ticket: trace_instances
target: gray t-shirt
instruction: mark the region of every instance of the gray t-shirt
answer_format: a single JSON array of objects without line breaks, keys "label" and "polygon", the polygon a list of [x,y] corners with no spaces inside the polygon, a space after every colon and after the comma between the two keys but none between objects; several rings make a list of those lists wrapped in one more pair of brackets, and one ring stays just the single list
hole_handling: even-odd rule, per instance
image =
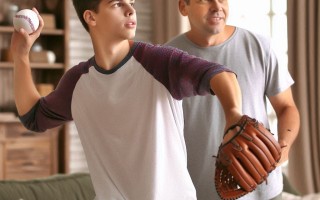
[{"label": "gray t-shirt", "polygon": [[[182,49],[190,54],[204,58],[227,66],[236,73],[242,91],[243,113],[255,118],[261,122],[267,127],[269,127],[267,112],[267,101],[266,96],[273,96],[289,88],[294,82],[286,67],[280,67],[274,52],[271,49],[269,40],[263,36],[254,34],[246,30],[240,28],[236,28],[234,34],[226,41],[219,45],[205,48],[198,46],[190,41],[184,33],[165,44]],[[201,96],[191,97],[183,100],[183,104],[185,123],[185,137],[187,148],[188,168],[194,184],[196,188],[198,200],[217,200],[219,198],[214,187],[214,177],[215,159],[212,155],[217,155],[218,148],[222,140],[225,123],[223,110],[216,96],[207,95],[203,97]],[[270,199],[280,194],[283,188],[281,168],[279,167],[269,175],[268,181],[263,183],[253,192],[239,199],[244,200]]]}]

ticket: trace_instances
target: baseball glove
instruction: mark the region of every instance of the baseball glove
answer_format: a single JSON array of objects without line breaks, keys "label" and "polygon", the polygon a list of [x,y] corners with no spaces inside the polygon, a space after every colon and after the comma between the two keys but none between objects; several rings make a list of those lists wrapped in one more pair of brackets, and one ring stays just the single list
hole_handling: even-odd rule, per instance
[{"label": "baseball glove", "polygon": [[257,186],[267,179],[268,174],[276,168],[276,164],[279,162],[281,155],[281,148],[279,144],[275,139],[270,131],[265,128],[262,123],[260,123],[256,120],[244,115],[239,121],[239,122],[233,125],[225,132],[224,137],[231,129],[236,129],[237,131],[235,135],[227,142],[220,145],[216,161],[215,178],[215,183],[216,189],[220,197],[225,200],[234,200],[254,190]]}]

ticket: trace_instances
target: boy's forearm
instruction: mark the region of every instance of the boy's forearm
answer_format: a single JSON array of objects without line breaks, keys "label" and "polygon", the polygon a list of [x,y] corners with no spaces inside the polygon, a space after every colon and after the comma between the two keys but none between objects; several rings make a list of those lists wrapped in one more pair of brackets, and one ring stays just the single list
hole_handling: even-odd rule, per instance
[{"label": "boy's forearm", "polygon": [[210,82],[211,88],[214,92],[215,94],[218,98],[223,108],[225,114],[226,122],[226,127],[228,127],[234,123],[238,120],[239,120],[242,114],[242,99],[240,87],[236,78],[235,74],[228,72],[223,72],[216,75],[212,78]]},{"label": "boy's forearm", "polygon": [[28,56],[23,58],[17,59],[14,62],[14,93],[15,101],[19,116],[26,114],[36,103],[39,100],[40,96],[34,84],[33,80],[30,65]]},{"label": "boy's forearm", "polygon": [[12,55],[14,62],[14,93],[15,101],[19,116],[26,114],[35,104],[39,100],[40,96],[35,87],[33,80],[30,66],[29,55],[30,50],[35,41],[39,37],[44,25],[43,19],[35,8],[31,9],[38,14],[39,22],[39,27],[36,31],[31,34],[27,33],[24,29],[14,30],[11,39],[11,43],[10,47]]}]

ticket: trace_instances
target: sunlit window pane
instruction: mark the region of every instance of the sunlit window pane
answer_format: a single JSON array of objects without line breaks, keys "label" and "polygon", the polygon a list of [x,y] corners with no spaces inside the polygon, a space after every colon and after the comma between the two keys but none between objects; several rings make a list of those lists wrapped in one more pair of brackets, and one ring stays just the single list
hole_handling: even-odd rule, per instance
[{"label": "sunlit window pane", "polygon": [[[248,4],[246,4],[246,6],[248,13],[253,13],[253,15],[265,15],[269,13],[270,9],[270,0],[248,0]],[[249,5],[251,6],[248,6]]]},{"label": "sunlit window pane", "polygon": [[[287,0],[229,0],[229,5],[230,13],[228,21],[228,24],[238,26],[269,37],[272,39],[274,45],[274,49],[278,55],[286,55],[288,46],[287,43],[287,18],[286,14],[287,6]],[[282,64],[286,64],[286,62],[281,62]]]},{"label": "sunlit window pane", "polygon": [[270,11],[270,0],[241,0],[243,1],[235,0],[229,0],[230,13],[228,21],[228,24],[238,26],[252,31],[258,33],[269,36],[271,36],[271,29],[270,16],[268,15]]},{"label": "sunlit window pane", "polygon": [[279,53],[287,52],[288,47],[287,42],[287,19],[286,15],[276,15],[275,17],[274,15],[272,26],[272,38],[275,44],[276,44],[275,48]]},{"label": "sunlit window pane", "polygon": [[232,11],[229,13],[234,14],[238,14],[242,13],[246,15],[250,15],[252,16],[264,14],[265,16],[270,10],[270,0],[229,0],[229,9]]},{"label": "sunlit window pane", "polygon": [[285,14],[287,10],[287,0],[272,0],[272,10],[276,15],[279,14]]}]

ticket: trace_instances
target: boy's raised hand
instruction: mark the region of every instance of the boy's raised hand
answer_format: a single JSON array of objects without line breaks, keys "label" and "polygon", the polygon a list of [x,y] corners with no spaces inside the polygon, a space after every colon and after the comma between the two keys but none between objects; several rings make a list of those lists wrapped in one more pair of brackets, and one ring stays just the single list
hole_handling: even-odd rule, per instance
[{"label": "boy's raised hand", "polygon": [[19,31],[14,30],[14,31],[11,38],[11,46],[10,48],[13,59],[16,63],[19,59],[28,59],[30,50],[36,39],[39,37],[44,25],[44,22],[38,11],[34,7],[32,10],[36,12],[38,16],[39,20],[39,26],[37,30],[31,34],[29,35],[24,29],[20,29]]}]

